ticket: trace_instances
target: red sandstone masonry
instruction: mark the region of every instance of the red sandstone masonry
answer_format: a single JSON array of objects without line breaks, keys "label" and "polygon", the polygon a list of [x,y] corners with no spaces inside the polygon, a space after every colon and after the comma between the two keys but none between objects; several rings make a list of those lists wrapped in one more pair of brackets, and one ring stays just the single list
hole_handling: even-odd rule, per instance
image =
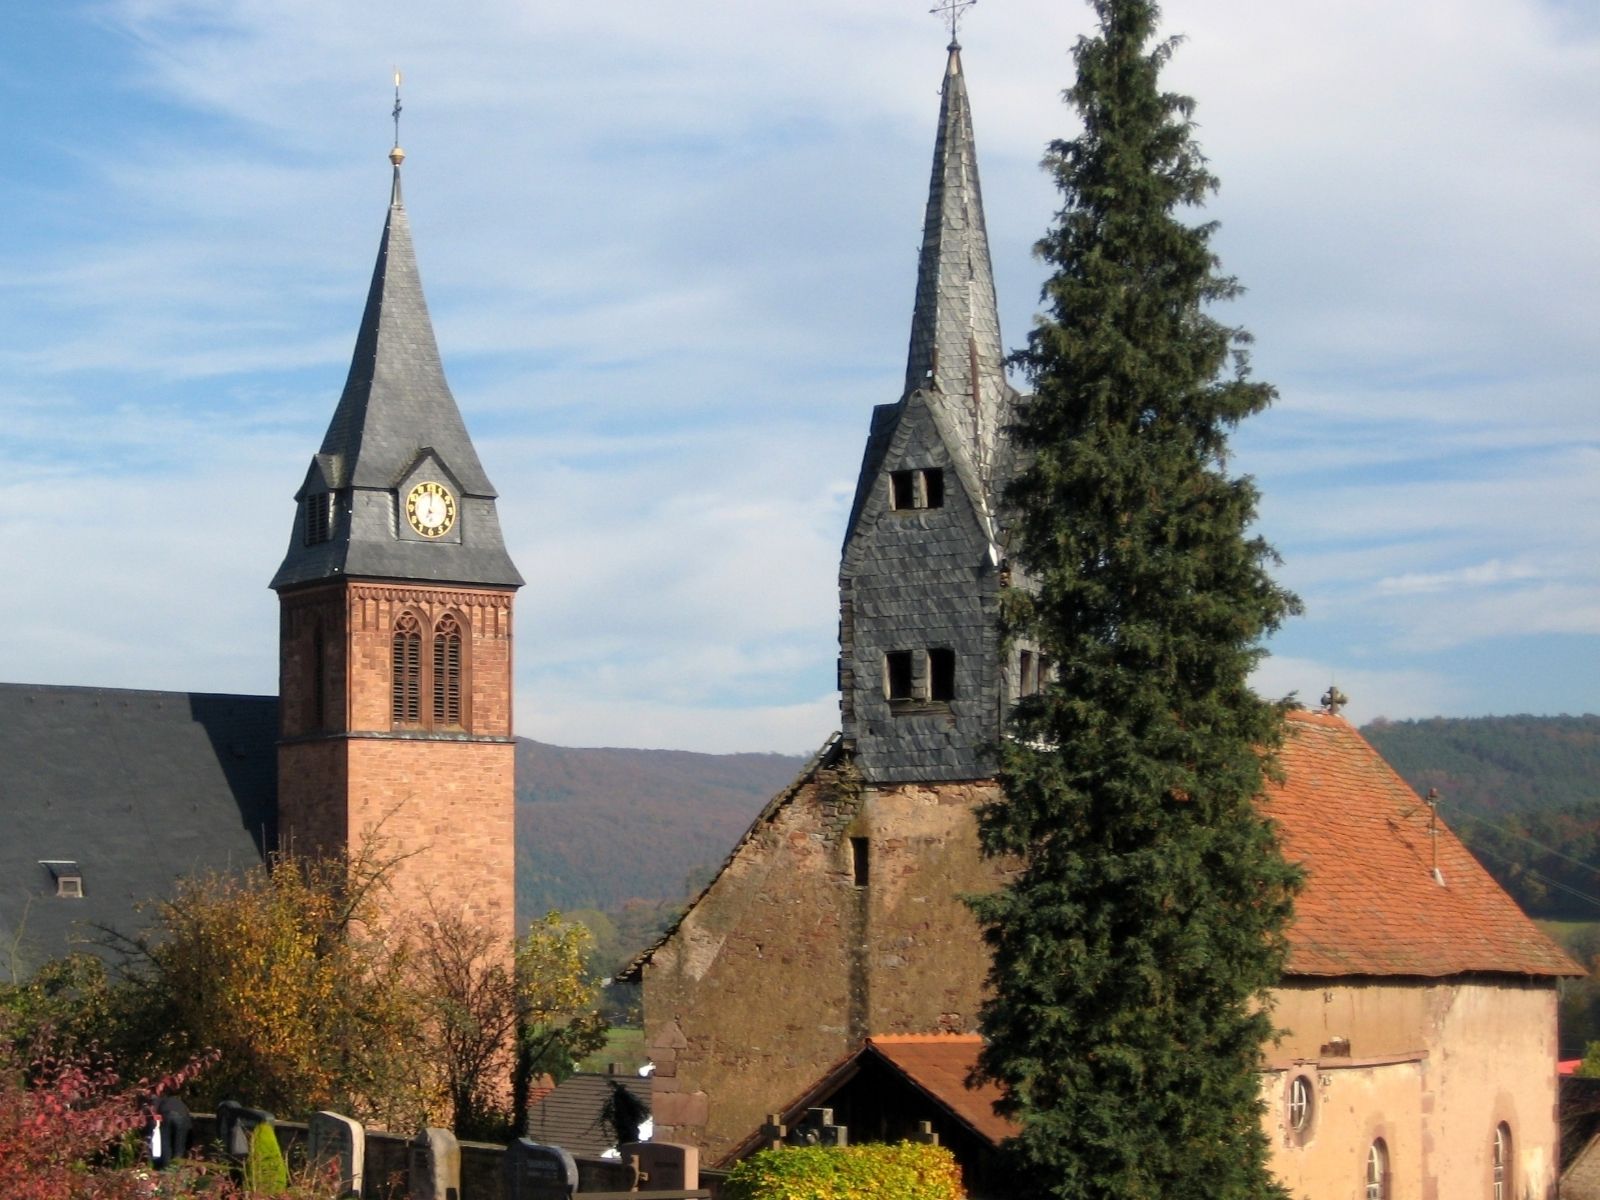
[{"label": "red sandstone masonry", "polygon": [[[512,594],[507,591],[343,581],[284,594],[281,615],[279,792],[280,842],[304,854],[340,853],[371,844],[385,857],[401,858],[392,878],[391,917],[424,912],[430,906],[460,913],[508,941],[514,934],[514,796],[511,688]],[[465,660],[467,700],[462,729],[395,731],[391,719],[391,639],[394,622],[406,610],[417,614],[425,629],[448,612],[468,631]],[[322,729],[316,726],[317,638],[321,638]]]}]

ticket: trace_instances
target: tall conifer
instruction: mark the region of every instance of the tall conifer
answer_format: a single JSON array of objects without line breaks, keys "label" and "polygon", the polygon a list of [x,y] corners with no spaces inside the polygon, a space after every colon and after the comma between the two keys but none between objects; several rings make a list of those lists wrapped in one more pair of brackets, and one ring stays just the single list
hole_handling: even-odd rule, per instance
[{"label": "tall conifer", "polygon": [[1015,431],[1025,467],[1010,490],[1018,583],[1006,597],[1006,631],[1055,665],[1040,694],[1021,701],[999,754],[1004,798],[980,813],[985,852],[1021,860],[1007,888],[975,903],[993,958],[982,1071],[1005,1086],[1022,1131],[1011,1145],[1020,1194],[1118,1200],[1238,1200],[1283,1194],[1267,1172],[1259,1064],[1273,1029],[1266,992],[1280,977],[1295,878],[1253,805],[1281,732],[1281,707],[1257,698],[1246,683],[1264,637],[1299,605],[1268,576],[1273,550],[1250,533],[1257,495],[1251,481],[1227,474],[1227,435],[1236,422],[1270,404],[1272,387],[1246,378],[1243,332],[1213,320],[1207,306],[1238,294],[1209,247],[1213,226],[1181,220],[1217,186],[1192,137],[1192,101],[1158,86],[1175,42],[1156,40],[1157,5],[1149,0],[1091,0],[1100,27],[1074,47],[1078,80],[1065,96],[1082,117],[1082,135],[1051,144],[1047,158],[1064,202],[1037,251],[1055,270],[1043,290],[1044,313],[1017,358],[1033,386]]}]

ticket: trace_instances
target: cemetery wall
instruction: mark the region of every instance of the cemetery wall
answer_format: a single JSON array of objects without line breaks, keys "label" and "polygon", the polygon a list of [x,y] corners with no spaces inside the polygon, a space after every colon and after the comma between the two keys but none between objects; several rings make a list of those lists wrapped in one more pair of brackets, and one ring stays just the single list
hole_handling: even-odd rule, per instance
[{"label": "cemetery wall", "polygon": [[764,815],[669,940],[656,950],[643,972],[647,1044],[655,1064],[654,1103],[657,1137],[699,1145],[708,1163],[718,1162],[759,1126],[765,1114],[785,1106],[870,1034],[974,1030],[988,960],[975,922],[959,896],[996,887],[1004,871],[979,855],[973,809],[996,793],[993,781],[870,786],[820,769],[785,803]]}]

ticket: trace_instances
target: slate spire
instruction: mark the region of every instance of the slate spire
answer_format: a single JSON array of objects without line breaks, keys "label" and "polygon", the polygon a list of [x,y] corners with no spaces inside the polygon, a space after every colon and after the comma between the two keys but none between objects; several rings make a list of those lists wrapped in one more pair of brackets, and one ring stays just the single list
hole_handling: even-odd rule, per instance
[{"label": "slate spire", "polygon": [[985,225],[971,113],[958,42],[949,45],[923,235],[905,383],[906,394],[924,389],[962,443],[985,494],[993,489],[997,450],[1011,393],[1006,383],[993,276]]},{"label": "slate spire", "polygon": [[[271,585],[275,589],[344,575],[518,587],[523,581],[505,552],[494,504],[496,493],[484,471],[448,385],[422,289],[401,189],[402,152],[397,145],[389,157],[394,164],[390,203],[347,379],[335,412],[297,498],[300,503],[289,550]],[[421,540],[411,537],[399,514],[400,488],[423,476],[441,481],[459,498],[460,520],[449,537]],[[311,496],[331,493],[334,498],[328,538],[321,540],[316,515],[307,516]]]}]

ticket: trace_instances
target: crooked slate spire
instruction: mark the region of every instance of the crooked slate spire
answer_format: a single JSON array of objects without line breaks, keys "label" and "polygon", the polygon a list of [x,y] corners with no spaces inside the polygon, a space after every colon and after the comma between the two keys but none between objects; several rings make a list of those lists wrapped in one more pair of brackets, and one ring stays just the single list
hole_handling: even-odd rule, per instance
[{"label": "crooked slate spire", "polygon": [[994,488],[998,440],[1002,435],[1013,390],[1006,383],[992,268],[985,225],[972,120],[958,43],[949,46],[922,243],[905,386],[906,393],[925,390],[972,459],[970,464],[986,494]]},{"label": "crooked slate spire", "polygon": [[[274,589],[343,575],[519,587],[523,581],[505,551],[494,506],[496,493],[481,465],[445,376],[420,280],[401,189],[402,152],[397,145],[390,155],[394,170],[389,208],[346,383],[332,419],[297,498],[300,505],[288,553],[271,584]],[[460,498],[460,521],[449,537],[425,540],[411,538],[399,511],[401,486],[423,476],[441,481]],[[308,533],[308,497],[330,492],[335,499],[328,538]]]}]

